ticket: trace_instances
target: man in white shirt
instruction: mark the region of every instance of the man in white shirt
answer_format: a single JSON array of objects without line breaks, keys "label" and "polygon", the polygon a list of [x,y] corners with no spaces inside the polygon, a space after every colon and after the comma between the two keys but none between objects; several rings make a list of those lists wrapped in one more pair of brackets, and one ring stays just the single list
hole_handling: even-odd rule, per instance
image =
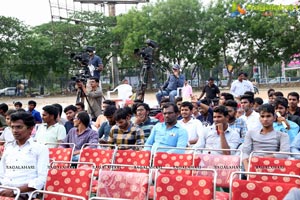
[{"label": "man in white shirt", "polygon": [[[18,199],[28,199],[28,192],[43,188],[45,184],[47,178],[47,174],[49,161],[49,153],[48,148],[44,145],[34,142],[31,137],[31,133],[35,124],[34,117],[30,113],[22,112],[18,112],[11,115],[11,126],[13,134],[15,141],[7,143],[5,150],[0,163],[0,181],[2,185],[14,187],[18,187],[21,192],[21,197]],[[0,190],[0,196],[14,197],[17,194],[12,190],[8,189]]]},{"label": "man in white shirt", "polygon": [[[240,136],[238,132],[236,130],[229,127],[228,120],[229,117],[227,108],[224,106],[218,106],[214,108],[213,112],[213,116],[214,124],[209,127],[207,127],[205,131],[204,130],[205,135],[204,137],[199,139],[199,147],[201,148],[216,149],[236,149],[240,143]],[[213,151],[210,153],[214,154],[218,154],[229,155],[232,153],[229,151]]]},{"label": "man in white shirt", "polygon": [[236,99],[240,100],[240,98],[246,91],[250,91],[249,86],[249,84],[244,80],[245,78],[245,74],[244,72],[240,72],[238,75],[238,79],[232,82],[230,90],[231,94],[233,94]]},{"label": "man in white shirt", "polygon": [[201,121],[196,119],[192,117],[193,113],[193,104],[190,102],[186,102],[186,101],[181,104],[180,111],[182,118],[182,119],[177,122],[188,131],[188,142],[190,147],[194,146],[198,142],[199,138],[204,136],[203,127]]},{"label": "man in white shirt", "polygon": [[[42,118],[44,123],[40,125],[39,125],[34,138],[37,142],[42,144],[51,143],[61,143],[66,136],[66,131],[65,127],[57,122],[58,110],[55,106],[51,105],[48,105],[44,107],[43,108]],[[53,144],[49,144],[48,147],[57,147],[58,145]]]},{"label": "man in white shirt", "polygon": [[254,103],[254,97],[250,95],[242,95],[241,98],[240,102],[241,104],[241,108],[244,113],[240,117],[246,121],[248,131],[255,131],[260,132],[261,128],[262,130],[262,125],[259,118],[261,118],[260,117],[259,113],[255,112],[253,107]]}]

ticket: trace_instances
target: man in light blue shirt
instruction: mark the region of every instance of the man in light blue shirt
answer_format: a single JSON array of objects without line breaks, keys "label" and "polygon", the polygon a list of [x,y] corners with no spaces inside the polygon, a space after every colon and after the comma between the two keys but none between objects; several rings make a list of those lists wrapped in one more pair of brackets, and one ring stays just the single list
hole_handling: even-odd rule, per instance
[{"label": "man in light blue shirt", "polygon": [[162,88],[162,91],[157,92],[156,94],[156,98],[158,102],[159,106],[163,96],[169,96],[170,102],[175,102],[175,97],[177,94],[177,88],[179,87],[183,87],[185,79],[184,75],[180,74],[180,66],[177,64],[176,64],[172,66],[173,74],[170,75],[167,80],[164,84]]},{"label": "man in light blue shirt", "polygon": [[294,153],[299,153],[299,155],[293,155],[291,156],[297,158],[295,159],[300,159],[300,134],[298,133],[294,139],[291,145],[291,152]]},{"label": "man in light blue shirt", "polygon": [[174,104],[172,103],[168,103],[163,106],[163,113],[165,121],[164,123],[159,123],[155,125],[151,131],[151,133],[145,144],[146,146],[148,145],[152,145],[152,150],[151,147],[145,147],[145,150],[149,150],[156,151],[157,147],[169,147],[165,149],[161,148],[157,150],[161,152],[176,153],[184,153],[184,149],[169,148],[172,147],[186,148],[188,144],[188,134],[185,128],[184,128],[177,122],[177,118],[179,111],[178,107]]},{"label": "man in light blue shirt", "polygon": [[290,143],[291,144],[298,133],[299,131],[299,126],[294,122],[287,119],[288,100],[284,97],[280,97],[280,96],[275,99],[275,112],[277,116],[276,120],[273,124],[273,126],[274,130],[287,133],[289,135],[289,139]]}]

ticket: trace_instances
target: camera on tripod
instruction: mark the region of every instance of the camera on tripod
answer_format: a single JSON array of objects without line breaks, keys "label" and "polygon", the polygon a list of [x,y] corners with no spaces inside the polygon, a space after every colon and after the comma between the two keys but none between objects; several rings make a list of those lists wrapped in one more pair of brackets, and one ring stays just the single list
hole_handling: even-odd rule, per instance
[{"label": "camera on tripod", "polygon": [[148,64],[149,65],[150,63],[150,66],[153,60],[153,57],[154,49],[158,48],[158,46],[156,42],[152,40],[148,39],[144,42],[148,45],[139,49],[134,49],[134,54],[139,57],[142,57],[144,61],[144,64]]},{"label": "camera on tripod", "polygon": [[89,62],[89,53],[87,52],[91,52],[95,53],[96,51],[95,52],[95,47],[91,46],[88,46],[84,47],[83,51],[78,53],[71,53],[70,58],[71,56],[71,59],[79,63],[80,63],[81,67],[85,67],[88,66]]}]

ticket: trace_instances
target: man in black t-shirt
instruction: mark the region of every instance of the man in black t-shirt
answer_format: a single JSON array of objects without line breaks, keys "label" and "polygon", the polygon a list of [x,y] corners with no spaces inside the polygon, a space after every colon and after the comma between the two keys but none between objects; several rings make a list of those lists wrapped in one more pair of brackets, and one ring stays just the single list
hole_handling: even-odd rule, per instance
[{"label": "man in black t-shirt", "polygon": [[206,98],[211,100],[216,98],[220,96],[220,91],[218,87],[214,84],[214,80],[211,76],[208,80],[208,83],[203,89],[198,100],[200,100],[204,95],[205,94],[206,94]]}]

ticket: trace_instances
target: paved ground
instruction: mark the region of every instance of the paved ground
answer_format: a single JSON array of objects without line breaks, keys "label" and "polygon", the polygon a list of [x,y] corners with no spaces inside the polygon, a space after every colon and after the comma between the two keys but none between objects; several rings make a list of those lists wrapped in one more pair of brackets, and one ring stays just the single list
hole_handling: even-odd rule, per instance
[{"label": "paved ground", "polygon": [[[13,103],[15,101],[21,101],[23,104],[23,108],[27,109],[27,102],[32,99],[36,101],[37,103],[37,110],[42,110],[42,107],[49,104],[58,103],[62,105],[64,107],[71,104],[75,104],[76,98],[75,96],[50,96],[46,97],[39,97],[29,98],[9,97],[1,97],[0,99],[0,103],[6,103],[8,104],[10,108],[14,108]],[[157,104],[154,91],[150,93],[146,93],[145,98],[145,102],[149,104],[152,108],[153,107],[157,106]],[[273,88],[277,91],[282,91],[286,97],[289,92],[295,91],[300,93],[299,88],[300,87],[293,87],[289,88]],[[259,90],[259,94],[255,95],[267,100],[267,90],[270,88],[260,88]],[[221,89],[221,92],[228,92],[228,89]],[[199,96],[200,93],[201,92],[197,91],[193,93]],[[113,98],[117,96],[112,96]]]}]

